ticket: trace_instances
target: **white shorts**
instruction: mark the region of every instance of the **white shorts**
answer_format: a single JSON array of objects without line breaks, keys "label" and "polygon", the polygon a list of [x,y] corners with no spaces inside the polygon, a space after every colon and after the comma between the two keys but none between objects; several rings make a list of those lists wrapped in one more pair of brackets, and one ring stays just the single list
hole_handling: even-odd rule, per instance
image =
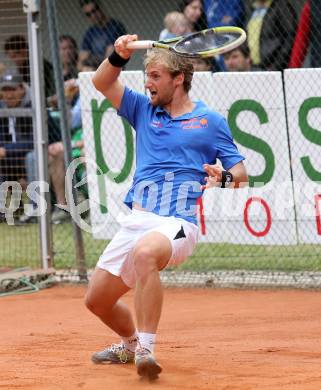
[{"label": "white shorts", "polygon": [[137,241],[150,232],[159,232],[166,236],[170,241],[172,248],[172,255],[167,265],[177,265],[183,262],[187,257],[191,255],[198,239],[198,227],[194,224],[183,219],[172,217],[164,217],[150,212],[133,209],[130,215],[123,217],[119,220],[121,227],[100,257],[96,267],[106,270],[116,276],[120,276],[126,285],[132,289],[136,283],[136,274],[133,262],[132,253]]}]

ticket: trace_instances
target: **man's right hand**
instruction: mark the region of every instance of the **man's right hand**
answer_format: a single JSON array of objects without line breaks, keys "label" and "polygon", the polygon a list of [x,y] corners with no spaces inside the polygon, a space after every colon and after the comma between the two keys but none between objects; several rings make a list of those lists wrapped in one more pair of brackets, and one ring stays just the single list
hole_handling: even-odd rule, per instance
[{"label": "man's right hand", "polygon": [[138,39],[137,35],[135,34],[133,35],[124,35],[118,38],[117,39],[114,44],[114,47],[117,54],[123,58],[126,59],[130,58],[134,51],[134,50],[127,49],[127,43],[133,41],[137,41]]}]

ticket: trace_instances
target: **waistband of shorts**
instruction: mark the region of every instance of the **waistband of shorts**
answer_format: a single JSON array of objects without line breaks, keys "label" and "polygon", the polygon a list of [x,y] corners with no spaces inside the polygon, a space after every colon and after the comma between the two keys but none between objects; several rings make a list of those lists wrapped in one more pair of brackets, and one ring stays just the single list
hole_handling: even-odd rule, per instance
[{"label": "waistband of shorts", "polygon": [[185,219],[174,216],[163,216],[146,210],[142,210],[134,208],[132,208],[131,211],[132,215],[136,215],[137,217],[148,218],[158,219],[161,221],[166,221],[164,220],[171,221],[180,221],[183,223],[193,226],[193,227],[198,229],[198,226],[192,222],[185,220]]}]

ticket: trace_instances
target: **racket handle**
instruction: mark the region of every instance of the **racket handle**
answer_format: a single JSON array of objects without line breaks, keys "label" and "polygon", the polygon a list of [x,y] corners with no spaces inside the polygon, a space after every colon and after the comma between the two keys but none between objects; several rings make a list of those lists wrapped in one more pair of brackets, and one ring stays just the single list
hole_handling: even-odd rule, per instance
[{"label": "racket handle", "polygon": [[130,49],[149,49],[153,47],[153,45],[154,41],[148,40],[143,40],[139,41],[132,41],[127,44],[127,48]]}]

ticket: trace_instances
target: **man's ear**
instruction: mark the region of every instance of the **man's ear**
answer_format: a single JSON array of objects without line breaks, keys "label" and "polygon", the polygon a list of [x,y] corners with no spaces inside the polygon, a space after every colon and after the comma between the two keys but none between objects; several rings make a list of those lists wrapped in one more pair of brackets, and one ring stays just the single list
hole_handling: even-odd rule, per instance
[{"label": "man's ear", "polygon": [[175,75],[175,80],[174,78],[176,86],[182,85],[184,82],[184,78],[185,78],[183,73],[179,73],[176,77]]}]

